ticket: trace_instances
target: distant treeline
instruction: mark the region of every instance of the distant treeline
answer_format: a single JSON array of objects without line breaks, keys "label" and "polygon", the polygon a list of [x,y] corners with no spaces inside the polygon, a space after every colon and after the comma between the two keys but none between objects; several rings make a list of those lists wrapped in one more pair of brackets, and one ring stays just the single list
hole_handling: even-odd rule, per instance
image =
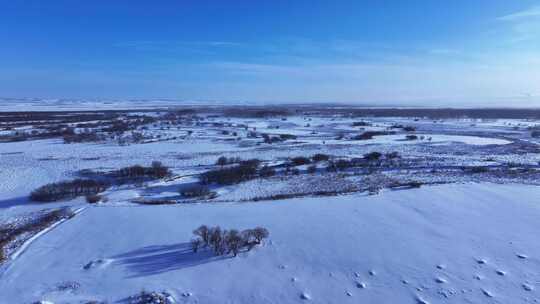
[{"label": "distant treeline", "polygon": [[470,118],[493,119],[499,118],[516,119],[540,119],[540,109],[505,109],[501,108],[479,109],[468,109],[446,108],[431,109],[413,108],[400,109],[398,108],[389,108],[387,109],[349,109],[348,112],[355,116],[396,117],[425,117],[442,119],[443,118]]},{"label": "distant treeline", "polygon": [[134,112],[151,112],[172,113],[181,115],[201,113],[211,113],[237,117],[253,117],[257,118],[268,117],[283,117],[291,115],[308,114],[340,114],[348,116],[363,117],[425,117],[437,119],[446,118],[475,118],[494,119],[498,118],[517,119],[540,119],[540,109],[507,108],[379,108],[361,107],[350,105],[315,104],[313,105],[295,105],[240,106],[233,105],[229,106],[178,106],[167,108],[120,110],[105,110],[93,111],[89,110],[79,111],[46,111],[18,112],[1,112],[3,122],[53,121],[70,122],[77,122],[95,120],[109,120],[114,119],[121,115]]}]

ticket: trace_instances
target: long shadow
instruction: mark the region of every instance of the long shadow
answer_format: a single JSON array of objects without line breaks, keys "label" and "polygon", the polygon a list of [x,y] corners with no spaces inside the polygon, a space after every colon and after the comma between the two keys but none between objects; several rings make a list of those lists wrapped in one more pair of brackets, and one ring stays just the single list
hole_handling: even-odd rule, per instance
[{"label": "long shadow", "polygon": [[28,196],[21,196],[23,197],[18,197],[10,199],[2,200],[0,200],[0,209],[2,209],[20,205],[38,205],[41,203],[38,203],[30,201]]},{"label": "long shadow", "polygon": [[139,249],[122,254],[113,257],[115,264],[122,265],[128,268],[134,274],[128,277],[139,277],[153,275],[171,271],[178,270],[220,260],[227,258],[223,256],[215,256],[211,250],[207,249],[202,249],[195,253],[191,249],[190,243],[179,243],[179,244],[147,246]]}]

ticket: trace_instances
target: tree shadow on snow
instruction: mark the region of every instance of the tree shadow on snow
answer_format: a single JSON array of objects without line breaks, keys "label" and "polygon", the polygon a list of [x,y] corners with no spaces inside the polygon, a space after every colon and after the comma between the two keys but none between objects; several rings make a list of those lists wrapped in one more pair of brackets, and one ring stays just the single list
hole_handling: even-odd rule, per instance
[{"label": "tree shadow on snow", "polygon": [[116,264],[126,266],[133,274],[129,277],[139,277],[158,274],[165,272],[183,269],[227,258],[223,256],[215,256],[213,252],[209,249],[202,249],[195,253],[192,251],[190,243],[180,243],[169,245],[157,245],[144,247],[139,249],[115,256],[113,258]]},{"label": "tree shadow on snow", "polygon": [[29,200],[28,196],[24,196],[22,197],[18,197],[10,199],[2,200],[0,200],[0,209],[9,208],[14,206],[23,205],[37,205],[40,203],[36,203]]}]

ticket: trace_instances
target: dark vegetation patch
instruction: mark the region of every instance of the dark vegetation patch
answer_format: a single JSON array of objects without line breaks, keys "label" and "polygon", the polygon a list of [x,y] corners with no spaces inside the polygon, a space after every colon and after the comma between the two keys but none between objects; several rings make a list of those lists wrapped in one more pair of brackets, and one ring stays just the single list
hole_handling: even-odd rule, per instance
[{"label": "dark vegetation patch", "polygon": [[252,179],[258,176],[258,168],[260,164],[260,160],[255,159],[241,161],[239,164],[228,167],[212,170],[205,172],[200,175],[200,180],[202,184],[206,185],[214,183],[224,185],[228,185],[235,184]]},{"label": "dark vegetation patch", "polygon": [[103,200],[103,198],[102,196],[97,194],[92,194],[94,195],[87,195],[85,198],[87,203],[92,204],[98,203],[99,202]]},{"label": "dark vegetation patch", "polygon": [[155,161],[149,166],[136,165],[125,167],[108,172],[95,171],[87,169],[82,170],[78,172],[79,176],[91,179],[102,181],[106,183],[120,185],[124,184],[141,182],[150,180],[166,178],[172,174],[169,168],[165,166],[159,161]]},{"label": "dark vegetation patch", "polygon": [[281,142],[285,141],[287,139],[285,139],[279,135],[271,135],[264,133],[266,134],[262,134],[263,139],[264,143],[268,143],[269,144]]},{"label": "dark vegetation patch", "polygon": [[279,200],[295,198],[309,196],[335,196],[355,192],[356,190],[345,191],[327,190],[322,191],[302,192],[296,193],[274,194],[272,195],[255,197],[248,200],[249,201],[256,201],[275,200]]},{"label": "dark vegetation patch", "polygon": [[489,172],[489,168],[484,166],[472,166],[470,167],[463,167],[463,171],[467,173],[474,174],[485,173]]},{"label": "dark vegetation patch", "polygon": [[379,167],[386,163],[392,165],[394,160],[400,157],[398,152],[392,152],[384,154],[375,151],[368,153],[364,154],[362,158],[340,159],[329,161],[327,167],[326,166],[327,171],[332,172],[343,171],[352,168],[364,167],[366,168],[375,167]]},{"label": "dark vegetation patch", "polygon": [[64,219],[70,218],[74,216],[74,213],[68,208],[63,208],[44,213],[23,223],[14,223],[2,225],[0,227],[0,264],[7,259],[7,247],[24,235],[26,235],[26,239],[44,229],[48,227],[54,223]]},{"label": "dark vegetation patch", "polygon": [[315,162],[328,161],[330,157],[326,154],[322,154],[318,153],[320,154],[316,154],[311,157],[312,161]]},{"label": "dark vegetation patch", "polygon": [[184,197],[189,198],[208,198],[208,199],[216,197],[216,193],[210,190],[210,188],[204,185],[200,185],[196,184],[191,186],[190,186],[180,190],[180,194]]},{"label": "dark vegetation patch", "polygon": [[131,296],[127,299],[126,303],[133,304],[174,304],[171,299],[171,295],[165,292],[155,292],[141,291],[139,294]]},{"label": "dark vegetation patch", "polygon": [[243,249],[249,251],[254,247],[261,244],[264,239],[268,238],[269,234],[268,229],[261,227],[256,227],[253,229],[248,229],[241,231],[235,229],[227,230],[222,230],[220,226],[210,227],[203,225],[192,232],[196,237],[191,240],[191,244],[193,252],[196,253],[201,249],[209,248],[218,256],[229,254],[236,256]]},{"label": "dark vegetation patch", "polygon": [[179,203],[179,201],[170,199],[151,199],[139,198],[131,201],[138,204],[149,205],[170,205]]},{"label": "dark vegetation patch", "polygon": [[171,173],[170,169],[158,161],[153,161],[150,167],[145,167],[140,165],[136,165],[119,169],[115,171],[111,172],[111,176],[122,179],[128,179],[151,178],[160,179],[169,176]]},{"label": "dark vegetation patch", "polygon": [[358,122],[353,122],[352,125],[354,127],[364,127],[371,126],[371,123],[363,121],[356,121]]},{"label": "dark vegetation patch", "polygon": [[298,157],[294,157],[290,159],[290,161],[293,166],[297,166],[309,164],[311,163],[311,159],[307,157],[300,156]]},{"label": "dark vegetation patch", "polygon": [[223,166],[233,164],[240,163],[241,159],[242,158],[236,157],[229,157],[221,156],[217,159],[216,164],[216,165]]},{"label": "dark vegetation patch", "polygon": [[38,188],[30,193],[30,198],[32,201],[43,202],[51,202],[66,199],[70,199],[82,196],[88,196],[95,195],[106,190],[109,186],[109,184],[103,181],[87,179],[77,179],[73,180],[47,184]]},{"label": "dark vegetation patch", "polygon": [[294,113],[282,107],[277,106],[253,107],[236,107],[232,106],[225,109],[223,112],[225,116],[234,117],[243,117],[260,118],[279,117],[288,116],[294,114]]},{"label": "dark vegetation patch", "polygon": [[368,140],[372,139],[376,136],[391,135],[396,133],[392,131],[367,131],[355,136],[350,139],[355,140]]},{"label": "dark vegetation patch", "polygon": [[418,136],[416,135],[407,135],[406,134],[405,139],[410,141],[417,140],[418,138]]}]

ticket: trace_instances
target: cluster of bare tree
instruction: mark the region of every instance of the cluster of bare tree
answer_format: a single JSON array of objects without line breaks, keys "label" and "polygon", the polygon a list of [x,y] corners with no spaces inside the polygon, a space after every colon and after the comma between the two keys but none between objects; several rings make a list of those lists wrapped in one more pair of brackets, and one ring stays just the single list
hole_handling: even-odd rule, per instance
[{"label": "cluster of bare tree", "polygon": [[153,161],[150,167],[144,167],[140,165],[136,165],[119,169],[112,174],[113,176],[123,178],[139,178],[143,177],[158,178],[163,178],[170,175],[170,171],[168,167],[164,166],[161,162],[157,161]]},{"label": "cluster of bare tree", "polygon": [[200,185],[196,184],[182,189],[179,191],[181,195],[187,198],[207,197],[211,198],[216,196],[216,194],[210,190],[211,189],[204,185]]},{"label": "cluster of bare tree", "polygon": [[12,242],[17,242],[22,235],[31,235],[48,227],[54,223],[64,219],[73,217],[74,213],[68,208],[62,208],[42,213],[36,218],[29,221],[18,222],[0,225],[0,264],[7,258],[7,249]]},{"label": "cluster of bare tree", "polygon": [[74,198],[80,196],[94,195],[106,190],[109,186],[108,183],[101,181],[86,179],[74,179],[76,180],[52,183],[42,186],[31,192],[30,199],[34,201],[45,202],[50,202],[68,198]]},{"label": "cluster of bare tree", "polygon": [[210,184],[214,183],[221,184],[234,184],[254,178],[257,176],[258,170],[257,170],[260,164],[260,160],[256,159],[251,159],[242,161],[237,165],[229,167],[222,168],[214,170],[208,171],[200,175],[200,179],[203,184]]},{"label": "cluster of bare tree", "polygon": [[248,229],[241,231],[241,232],[235,229],[227,230],[223,230],[218,226],[210,227],[203,225],[192,232],[196,237],[190,241],[192,248],[195,253],[201,248],[211,248],[216,255],[234,254],[235,257],[241,249],[246,248],[248,252],[255,246],[261,244],[263,240],[269,236],[268,230],[262,227],[257,227],[253,229]]}]

